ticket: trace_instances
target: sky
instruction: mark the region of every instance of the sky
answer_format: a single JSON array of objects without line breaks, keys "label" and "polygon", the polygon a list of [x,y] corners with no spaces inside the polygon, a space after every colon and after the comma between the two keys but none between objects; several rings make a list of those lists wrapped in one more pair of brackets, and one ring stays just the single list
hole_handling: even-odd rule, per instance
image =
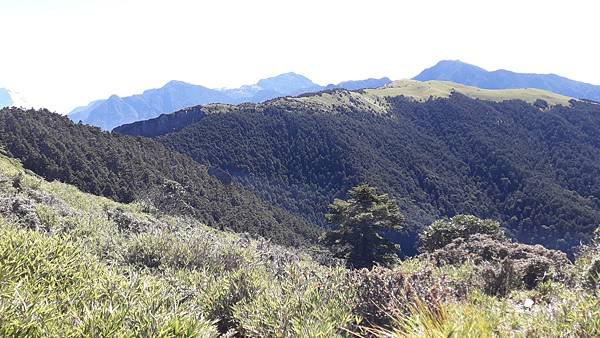
[{"label": "sky", "polygon": [[600,84],[600,47],[598,43],[600,2],[584,0],[556,1],[550,0],[454,1],[332,0],[215,0],[211,1],[191,0],[0,0],[0,86],[20,93],[31,105],[65,113],[76,107],[114,94],[125,96],[160,87],[170,80],[179,80],[214,88],[256,83],[258,79],[290,71],[302,74],[322,85],[346,80],[388,76],[393,79],[410,78],[442,59],[457,59],[491,70],[502,68],[520,72],[553,73],[589,83]]}]

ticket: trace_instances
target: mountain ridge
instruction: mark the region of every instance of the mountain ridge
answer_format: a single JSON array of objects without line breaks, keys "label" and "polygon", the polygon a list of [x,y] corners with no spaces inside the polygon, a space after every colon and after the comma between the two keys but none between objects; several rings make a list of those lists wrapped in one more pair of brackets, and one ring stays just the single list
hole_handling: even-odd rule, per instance
[{"label": "mountain ridge", "polygon": [[[560,104],[570,107],[572,98],[541,90],[533,89],[486,90],[446,81],[434,81],[401,80],[391,82],[381,88],[365,89],[362,93],[336,88],[327,90],[322,92],[308,93],[295,97],[276,98],[255,106],[260,110],[265,104],[274,103],[285,106],[298,108],[298,104],[311,104],[313,108],[318,107],[324,110],[333,110],[350,102],[376,114],[386,114],[387,107],[386,98],[401,95],[421,102],[433,98],[448,98],[455,92],[477,99],[488,100],[500,102],[504,100],[522,100],[531,104],[540,104],[546,108]],[[155,137],[177,131],[199,121],[204,117],[206,112],[226,111],[236,105],[220,104],[210,104],[199,107],[189,107],[173,113],[163,114],[154,118],[122,125],[113,129],[114,132],[148,137]]]},{"label": "mountain ridge", "polygon": [[[348,81],[322,86],[315,83],[305,76],[293,72],[289,72],[259,80],[253,85],[243,85],[237,88],[227,88],[213,89],[176,80],[170,81],[160,88],[146,90],[142,93],[117,99],[113,96],[105,100],[96,100],[85,106],[74,109],[68,116],[73,120],[100,127],[105,130],[111,130],[118,126],[157,117],[162,114],[174,112],[187,107],[214,103],[233,104],[265,102],[276,98],[301,95],[309,93],[339,89],[358,90],[385,87],[393,82],[388,78],[370,78],[362,80]],[[565,96],[596,101],[600,101],[600,86],[580,82],[553,74],[518,73],[503,69],[492,71],[457,60],[442,60],[435,65],[424,70],[412,79],[423,82],[430,81],[448,81],[463,85],[492,90],[505,89],[521,89],[530,88],[544,90]]]},{"label": "mountain ridge", "polygon": [[480,88],[487,89],[501,89],[534,88],[551,91],[555,93],[580,99],[587,99],[596,101],[600,101],[600,86],[574,80],[554,74],[519,73],[503,69],[488,71],[480,67],[457,60],[442,60],[435,65],[424,70],[412,79],[420,81],[439,80],[450,81]]},{"label": "mountain ridge", "polygon": [[107,99],[93,101],[86,106],[78,107],[67,115],[75,122],[81,122],[99,127],[104,130],[111,130],[116,127],[125,124],[156,117],[164,113],[170,113],[191,106],[214,103],[237,104],[246,102],[257,103],[267,101],[279,97],[291,96],[328,89],[338,88],[359,89],[382,85],[392,82],[387,78],[346,81],[336,85],[320,86],[304,76],[293,72],[289,72],[263,79],[252,85],[244,85],[238,88],[231,88],[213,89],[206,87],[175,80],[170,81],[160,88],[144,90],[143,93],[124,97],[113,95]]}]

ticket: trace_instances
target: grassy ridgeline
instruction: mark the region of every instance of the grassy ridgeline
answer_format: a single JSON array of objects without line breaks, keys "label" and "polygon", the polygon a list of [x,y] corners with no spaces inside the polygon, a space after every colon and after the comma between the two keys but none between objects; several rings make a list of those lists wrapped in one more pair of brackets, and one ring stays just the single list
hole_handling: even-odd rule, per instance
[{"label": "grassy ridgeline", "polygon": [[600,332],[598,295],[583,286],[585,273],[597,252],[590,249],[580,264],[564,267],[575,279],[568,284],[549,281],[532,290],[515,289],[504,298],[484,294],[478,270],[471,264],[437,267],[423,258],[409,260],[393,269],[352,271],[320,264],[316,258],[325,260],[322,254],[308,254],[237,234],[214,230],[192,219],[153,215],[141,204],[123,204],[81,192],[72,186],[56,182],[51,183],[24,171],[18,162],[0,155],[0,336],[111,336],[210,337],[229,332],[251,337],[290,336],[315,337],[350,336],[355,333],[414,337],[418,335],[467,337],[504,336],[597,336]]}]

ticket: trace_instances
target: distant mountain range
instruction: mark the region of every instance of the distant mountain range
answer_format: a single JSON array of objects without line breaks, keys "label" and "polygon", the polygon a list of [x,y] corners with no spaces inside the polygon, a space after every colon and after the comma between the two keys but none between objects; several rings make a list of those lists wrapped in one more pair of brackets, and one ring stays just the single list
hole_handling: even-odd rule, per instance
[{"label": "distant mountain range", "polygon": [[[187,107],[216,103],[232,104],[264,102],[279,97],[292,96],[325,90],[341,89],[356,90],[386,86],[393,82],[388,78],[349,81],[321,86],[302,75],[291,72],[260,80],[255,84],[232,89],[213,89],[178,81],[171,81],[161,88],[147,90],[140,94],[126,97],[112,96],[107,99],[92,102],[86,106],[76,108],[68,116],[74,121],[97,126],[107,131],[121,125],[153,118],[165,113],[171,113]],[[535,88],[549,91],[570,97],[600,101],[600,86],[576,81],[552,74],[538,74],[518,73],[505,70],[488,71],[482,68],[459,61],[445,60],[423,71],[412,79],[420,81],[440,80],[453,82],[485,89],[504,89]],[[2,98],[0,93],[0,104]]]},{"label": "distant mountain range", "polygon": [[96,126],[109,131],[120,125],[156,117],[164,113],[170,113],[186,107],[204,104],[217,103],[237,104],[246,102],[257,103],[284,96],[290,96],[330,89],[342,88],[353,90],[380,87],[392,81],[388,78],[359,80],[342,82],[336,85],[320,86],[302,75],[290,72],[261,80],[252,85],[246,85],[233,89],[213,89],[178,81],[171,81],[161,88],[157,89],[146,90],[142,94],[125,97],[121,97],[114,95],[107,99],[95,101],[83,107],[78,107],[68,115],[74,121]]},{"label": "distant mountain range", "polygon": [[[352,106],[349,102],[366,111],[374,112],[385,115],[385,101],[391,97],[397,97],[402,96],[421,103],[431,98],[448,98],[454,93],[458,93],[474,99],[498,102],[516,100],[521,100],[534,105],[542,104],[542,108],[549,108],[557,105],[570,106],[572,98],[547,91],[532,88],[524,89],[514,89],[488,90],[447,81],[434,81],[400,80],[391,82],[387,85],[352,93],[341,90],[309,94],[298,97],[284,98],[270,101],[272,107],[281,107],[274,103],[284,100],[299,103],[303,108],[305,103],[333,111],[347,105]],[[148,137],[156,137],[178,131],[205,118],[205,111],[228,111],[234,107],[217,104],[211,104],[202,106],[190,107],[168,114],[162,114],[158,117],[119,126],[111,130],[116,133]],[[346,98],[348,102],[339,99],[339,95]],[[314,97],[320,98],[315,102]]]},{"label": "distant mountain range", "polygon": [[600,101],[600,86],[576,81],[553,74],[540,74],[518,73],[502,69],[493,71],[488,71],[482,68],[456,60],[445,60],[439,62],[434,66],[423,71],[413,79],[420,81],[439,80],[450,81],[486,89],[536,88],[541,89],[576,98]]}]

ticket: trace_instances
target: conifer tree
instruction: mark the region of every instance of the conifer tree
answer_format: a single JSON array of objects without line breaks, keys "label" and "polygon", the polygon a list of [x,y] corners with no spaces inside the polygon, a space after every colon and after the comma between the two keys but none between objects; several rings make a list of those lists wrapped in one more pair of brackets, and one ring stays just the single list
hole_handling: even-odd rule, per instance
[{"label": "conifer tree", "polygon": [[336,257],[345,259],[350,268],[370,268],[375,265],[388,265],[398,259],[399,246],[392,243],[386,237],[386,233],[392,230],[400,230],[404,218],[394,200],[386,194],[377,194],[375,188],[364,183],[349,190],[350,199],[346,200],[336,199],[329,207],[329,212],[326,216],[327,221],[338,226],[325,235],[324,241],[334,253]]}]

